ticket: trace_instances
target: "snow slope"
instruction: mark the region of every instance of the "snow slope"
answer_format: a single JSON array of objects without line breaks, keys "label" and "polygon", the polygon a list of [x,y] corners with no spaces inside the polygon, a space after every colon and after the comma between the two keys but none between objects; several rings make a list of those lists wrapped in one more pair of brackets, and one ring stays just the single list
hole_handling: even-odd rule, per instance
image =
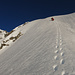
[{"label": "snow slope", "polygon": [[43,19],[36,20],[28,23],[23,27],[22,27],[19,29],[15,28],[16,31],[15,34],[20,30],[23,34],[20,38],[9,47],[6,49],[5,47],[5,51],[1,54],[0,55],[0,75],[75,75],[75,13],[72,13],[72,14],[56,16],[54,16],[55,20],[53,21],[51,21],[51,17],[50,17]]},{"label": "snow slope", "polygon": [[6,51],[6,48],[10,47],[11,43],[12,45],[13,43],[14,42],[21,36],[26,33],[26,31],[32,26],[27,25],[28,22],[25,23],[17,27],[11,31],[9,32],[3,31],[5,30],[0,30],[0,47],[1,53],[4,49],[4,47]]}]

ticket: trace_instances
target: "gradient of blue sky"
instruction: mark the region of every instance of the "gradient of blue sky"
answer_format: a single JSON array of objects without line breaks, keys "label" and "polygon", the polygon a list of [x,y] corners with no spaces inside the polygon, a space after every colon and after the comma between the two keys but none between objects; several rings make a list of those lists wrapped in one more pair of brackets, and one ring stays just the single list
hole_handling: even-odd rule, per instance
[{"label": "gradient of blue sky", "polygon": [[57,15],[67,14],[75,12],[75,0],[0,0],[0,29],[1,29],[5,30],[10,31],[17,26],[25,22],[34,20],[42,18],[45,18],[50,16]]}]

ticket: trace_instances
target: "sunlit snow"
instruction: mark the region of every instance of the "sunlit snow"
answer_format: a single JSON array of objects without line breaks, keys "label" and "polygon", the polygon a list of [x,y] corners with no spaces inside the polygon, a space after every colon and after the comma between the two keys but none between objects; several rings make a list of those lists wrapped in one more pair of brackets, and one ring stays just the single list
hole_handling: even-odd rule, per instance
[{"label": "sunlit snow", "polygon": [[[75,75],[75,13],[73,13],[71,14],[57,16],[53,16],[54,20],[55,21],[51,21],[51,17],[46,18],[44,19],[40,19],[29,22],[28,22],[17,27],[10,33],[7,37],[4,37],[3,33],[0,34],[0,37],[4,38],[0,41],[0,45],[1,43],[6,44],[6,46],[3,46],[1,50],[0,48],[0,75]],[[9,43],[9,47],[8,45]],[[19,39],[16,39],[17,38]],[[3,42],[4,40],[4,43]]]}]

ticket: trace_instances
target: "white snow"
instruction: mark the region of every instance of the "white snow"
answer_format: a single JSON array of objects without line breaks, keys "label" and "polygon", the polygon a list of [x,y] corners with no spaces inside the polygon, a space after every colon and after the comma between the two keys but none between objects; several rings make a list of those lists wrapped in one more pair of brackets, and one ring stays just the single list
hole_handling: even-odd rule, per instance
[{"label": "white snow", "polygon": [[[0,42],[2,45],[3,41],[3,40],[8,42],[4,43],[5,44],[9,44],[9,46],[4,46],[0,51],[0,75],[71,75],[75,73],[75,13],[70,14],[57,16],[54,16],[55,21],[54,19],[54,21],[49,20],[52,18],[50,17],[44,19],[40,19],[25,23],[25,25],[23,24],[15,28],[12,33],[5,38],[3,38]],[[14,43],[13,40],[15,39],[11,40],[9,40],[11,37],[16,37],[20,32],[21,34],[21,35]],[[2,36],[4,35],[0,34],[1,37],[4,37]],[[3,34],[5,34],[4,32]],[[9,41],[7,41],[8,39]]]},{"label": "white snow", "polygon": [[63,53],[62,51],[60,55],[63,56],[64,55],[64,51]]},{"label": "white snow", "polygon": [[62,58],[60,61],[60,64],[64,64],[64,60]]},{"label": "white snow", "polygon": [[58,50],[56,50],[55,53],[58,53]]},{"label": "white snow", "polygon": [[57,60],[58,58],[58,56],[54,56],[54,59]]},{"label": "white snow", "polygon": [[58,70],[57,69],[57,65],[54,65],[53,68],[54,71]]},{"label": "white snow", "polygon": [[63,71],[61,75],[66,75],[65,71]]}]

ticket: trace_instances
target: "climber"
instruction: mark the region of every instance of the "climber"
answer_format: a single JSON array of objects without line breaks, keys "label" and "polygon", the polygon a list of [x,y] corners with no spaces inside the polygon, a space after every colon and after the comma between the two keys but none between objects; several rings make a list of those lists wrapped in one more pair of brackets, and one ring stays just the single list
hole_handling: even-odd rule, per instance
[{"label": "climber", "polygon": [[54,21],[54,18],[52,16],[51,21]]}]

